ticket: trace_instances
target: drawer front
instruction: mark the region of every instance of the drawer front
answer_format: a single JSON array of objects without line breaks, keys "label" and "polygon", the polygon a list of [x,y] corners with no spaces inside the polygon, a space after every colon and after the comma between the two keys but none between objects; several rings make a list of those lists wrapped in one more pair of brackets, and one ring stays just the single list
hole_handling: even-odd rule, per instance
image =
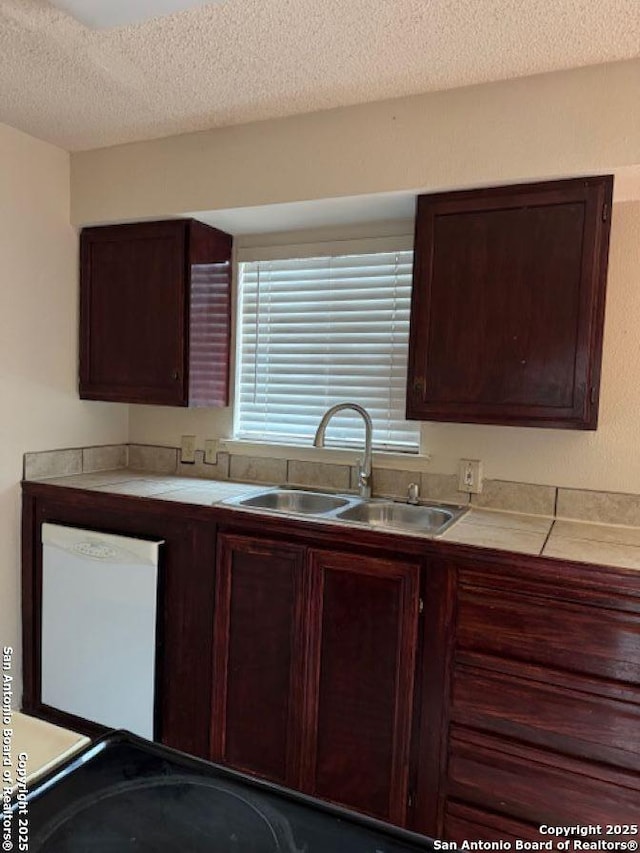
[{"label": "drawer front", "polygon": [[[640,772],[640,706],[588,693],[586,681],[573,677],[571,689],[459,664],[455,668],[452,696],[452,718],[456,723],[510,737],[576,757],[605,762]],[[582,691],[575,689],[579,684],[585,687]]]},{"label": "drawer front", "polygon": [[554,668],[562,671],[580,673],[640,685],[640,619],[637,615],[590,606],[567,603],[560,600],[531,596],[526,598],[513,593],[463,586],[460,591],[458,615],[457,648]]},{"label": "drawer front", "polygon": [[598,765],[574,760],[505,742],[488,736],[470,733],[452,726],[448,778],[448,796],[503,814],[513,819],[538,826],[544,824],[631,824],[636,823],[640,801],[640,779],[637,774],[607,769]]},{"label": "drawer front", "polygon": [[448,841],[453,841],[459,844],[478,840],[494,842],[507,841],[513,843],[518,839],[536,841],[544,840],[536,827],[480,809],[456,802],[449,801],[445,804],[443,837]]}]

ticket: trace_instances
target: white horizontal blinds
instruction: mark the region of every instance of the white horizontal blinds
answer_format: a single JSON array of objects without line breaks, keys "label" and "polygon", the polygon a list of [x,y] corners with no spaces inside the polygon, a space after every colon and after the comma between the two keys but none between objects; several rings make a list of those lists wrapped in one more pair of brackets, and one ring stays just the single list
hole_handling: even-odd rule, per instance
[{"label": "white horizontal blinds", "polygon": [[[412,251],[387,251],[329,257],[309,257],[251,262],[241,265],[238,384],[236,392],[236,437],[249,440],[310,444],[323,413],[333,404],[346,401],[357,402],[371,412],[374,428],[374,443],[377,448],[417,451],[419,442],[418,426],[404,419],[412,261]],[[327,431],[327,443],[342,446],[362,446],[364,425],[356,414],[334,417]]]}]

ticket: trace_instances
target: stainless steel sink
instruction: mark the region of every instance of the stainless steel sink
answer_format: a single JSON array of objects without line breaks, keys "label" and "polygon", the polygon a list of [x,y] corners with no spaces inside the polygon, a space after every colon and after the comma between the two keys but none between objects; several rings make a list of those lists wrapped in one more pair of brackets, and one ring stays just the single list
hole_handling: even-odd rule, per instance
[{"label": "stainless steel sink", "polygon": [[240,506],[278,511],[288,513],[298,513],[308,515],[319,515],[334,511],[340,508],[349,506],[352,502],[349,498],[323,493],[317,493],[308,491],[282,488],[271,490],[248,497],[228,501]]},{"label": "stainless steel sink", "polygon": [[432,536],[439,535],[458,519],[468,509],[463,507],[445,507],[438,505],[414,505],[387,500],[371,500],[349,495],[340,495],[286,487],[271,487],[261,492],[227,499],[223,503],[251,509],[272,511],[296,515],[320,517],[347,523],[355,523],[375,528],[418,533]]},{"label": "stainless steel sink", "polygon": [[389,501],[366,501],[345,509],[335,514],[337,520],[358,522],[376,528],[394,529],[424,533],[435,535],[441,533],[462,515],[467,510],[454,507],[448,508],[425,505],[412,505]]}]

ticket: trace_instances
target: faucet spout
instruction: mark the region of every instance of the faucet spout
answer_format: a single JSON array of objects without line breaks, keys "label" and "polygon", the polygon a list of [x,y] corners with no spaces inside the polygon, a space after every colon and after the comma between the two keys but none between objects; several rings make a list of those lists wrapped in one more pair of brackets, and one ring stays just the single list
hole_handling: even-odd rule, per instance
[{"label": "faucet spout", "polygon": [[337,404],[329,408],[323,416],[317,429],[313,444],[317,447],[324,447],[325,435],[328,424],[335,414],[341,411],[348,410],[354,411],[362,417],[365,427],[365,440],[363,456],[358,465],[358,488],[360,497],[369,498],[371,494],[372,448],[372,422],[369,413],[361,406],[355,403],[346,402]]}]

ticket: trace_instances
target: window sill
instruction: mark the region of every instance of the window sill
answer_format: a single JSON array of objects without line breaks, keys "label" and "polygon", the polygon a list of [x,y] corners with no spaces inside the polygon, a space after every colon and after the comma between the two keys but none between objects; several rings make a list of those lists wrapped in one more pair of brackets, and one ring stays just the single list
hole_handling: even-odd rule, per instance
[{"label": "window sill", "polygon": [[[233,439],[220,439],[218,450],[231,454],[276,459],[290,459],[334,464],[353,465],[362,457],[362,450],[354,449],[346,450],[332,447],[318,448],[310,446],[286,445],[244,441]],[[385,469],[399,469],[411,471],[422,471],[431,458],[429,454],[407,453],[380,451],[373,451],[373,467]]]}]

